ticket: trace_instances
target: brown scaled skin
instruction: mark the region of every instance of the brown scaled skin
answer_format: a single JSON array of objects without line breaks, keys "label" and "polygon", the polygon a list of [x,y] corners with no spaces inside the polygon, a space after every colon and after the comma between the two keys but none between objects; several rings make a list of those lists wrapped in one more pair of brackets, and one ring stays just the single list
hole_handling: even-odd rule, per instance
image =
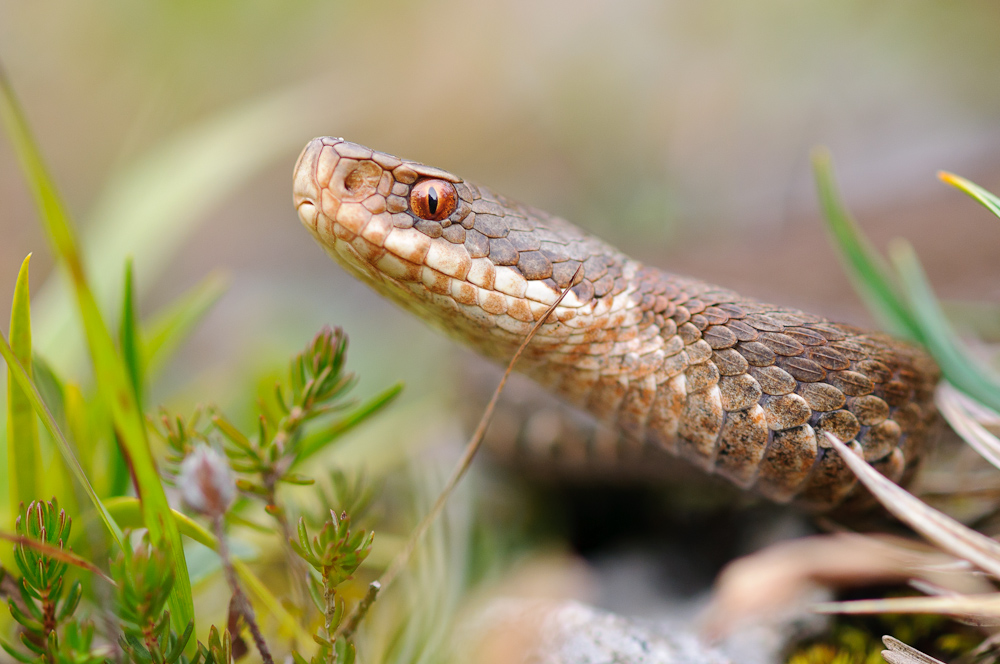
[{"label": "brown scaled skin", "polygon": [[909,477],[921,457],[935,413],[931,396],[939,372],[923,351],[881,334],[837,323],[795,309],[757,302],[727,289],[646,266],[565,221],[443,171],[333,138],[320,138],[307,145],[294,170],[294,201],[302,221],[332,258],[387,297],[489,357],[506,362],[529,329],[583,265],[583,275],[529,347],[518,369],[572,404],[584,408],[653,453],[665,450],[778,502],[794,501],[814,511],[828,510],[863,495],[853,475],[826,443],[824,432],[837,435],[894,482]]}]

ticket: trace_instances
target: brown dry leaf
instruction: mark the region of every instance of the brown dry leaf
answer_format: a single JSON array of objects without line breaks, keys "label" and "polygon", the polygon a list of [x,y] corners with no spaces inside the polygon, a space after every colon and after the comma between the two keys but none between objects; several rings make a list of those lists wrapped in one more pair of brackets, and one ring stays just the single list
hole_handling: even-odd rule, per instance
[{"label": "brown dry leaf", "polygon": [[943,662],[927,655],[916,649],[890,636],[883,636],[883,642],[888,649],[882,651],[882,656],[888,664],[944,664]]},{"label": "brown dry leaf", "polygon": [[995,421],[996,414],[945,382],[941,383],[936,392],[936,402],[940,412],[955,431],[975,450],[995,467],[1000,468],[1000,439],[983,426],[982,421]]},{"label": "brown dry leaf", "polygon": [[827,434],[827,439],[870,492],[894,515],[941,548],[956,556],[965,560],[996,578],[1000,579],[1000,543],[963,525],[950,517],[926,504],[882,475],[846,445],[835,437]]},{"label": "brown dry leaf", "polygon": [[705,618],[705,633],[713,638],[719,638],[742,624],[779,614],[806,599],[810,593],[821,587],[839,588],[884,583],[903,583],[916,576],[955,590],[984,589],[982,582],[968,574],[949,574],[944,570],[955,560],[919,543],[888,536],[867,536],[843,533],[831,535],[820,535],[778,543],[754,554],[733,561],[721,573],[717,581],[714,597]]},{"label": "brown dry leaf", "polygon": [[1000,593],[970,595],[960,594],[930,597],[906,597],[822,603],[813,607],[816,611],[828,613],[859,614],[903,613],[921,613],[947,615],[967,624],[978,626],[994,626],[1000,624]]}]

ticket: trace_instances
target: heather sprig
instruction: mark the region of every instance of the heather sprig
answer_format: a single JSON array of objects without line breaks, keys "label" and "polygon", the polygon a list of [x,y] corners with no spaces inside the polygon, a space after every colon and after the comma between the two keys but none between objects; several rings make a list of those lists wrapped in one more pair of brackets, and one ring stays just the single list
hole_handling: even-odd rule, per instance
[{"label": "heather sprig", "polygon": [[288,384],[275,386],[275,403],[277,411],[262,405],[256,437],[248,437],[216,410],[211,421],[227,441],[226,452],[238,476],[237,485],[242,492],[263,498],[267,512],[283,521],[283,512],[276,495],[278,484],[283,483],[301,485],[311,484],[314,480],[291,470],[300,457],[301,430],[304,424],[322,416],[343,411],[355,405],[354,401],[343,398],[356,381],[354,374],[344,372],[348,336],[340,329],[326,326],[314,337],[303,352],[296,355],[290,363]]},{"label": "heather sprig", "polygon": [[193,634],[193,623],[189,623],[181,635],[172,629],[166,604],[177,577],[162,546],[154,546],[146,533],[134,550],[127,546],[111,564],[111,573],[117,584],[116,607],[123,632],[118,641],[121,648],[135,662],[143,664],[187,664],[188,660],[182,652]]},{"label": "heather sprig", "polygon": [[[352,533],[350,529],[350,519],[346,512],[339,515],[332,509],[319,532],[311,538],[303,518],[298,521],[298,541],[290,541],[293,550],[319,574],[310,576],[310,595],[324,617],[323,633],[313,636],[321,650],[310,660],[310,664],[349,664],[354,661],[355,652],[353,644],[348,637],[336,635],[345,616],[345,602],[338,589],[341,584],[350,579],[371,551],[374,533],[361,530]],[[303,664],[307,661],[296,654],[296,664]]]},{"label": "heather sprig", "polygon": [[[82,583],[76,580],[66,589],[66,574],[70,565],[64,560],[21,540],[14,547],[14,559],[21,576],[17,581],[18,596],[9,598],[8,604],[12,617],[23,628],[19,636],[22,646],[32,655],[26,655],[7,643],[2,644],[4,650],[20,661],[55,661],[55,653],[60,651],[57,629],[70,621],[82,598]],[[34,541],[62,551],[66,546],[71,528],[71,520],[54,499],[50,501],[33,501],[26,509],[22,506],[15,523],[15,531],[18,537]],[[71,638],[74,646],[78,640]]]}]

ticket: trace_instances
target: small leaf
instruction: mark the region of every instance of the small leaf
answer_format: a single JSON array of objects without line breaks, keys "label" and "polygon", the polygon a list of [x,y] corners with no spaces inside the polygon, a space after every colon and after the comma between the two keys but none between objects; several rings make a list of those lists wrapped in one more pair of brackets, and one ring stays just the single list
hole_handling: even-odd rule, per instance
[{"label": "small leaf", "polygon": [[280,478],[280,481],[285,483],[302,486],[314,485],[315,481],[314,479],[304,475],[295,473],[291,473],[285,475]]},{"label": "small leaf", "polygon": [[45,647],[41,645],[32,642],[29,638],[27,634],[22,632],[20,635],[20,639],[23,645],[34,652],[38,653],[40,655],[45,655]]},{"label": "small leaf", "polygon": [[253,452],[253,446],[249,440],[231,423],[222,415],[217,413],[212,418],[212,422],[223,434],[229,440],[243,450],[249,452]]},{"label": "small leaf", "polygon": [[31,656],[25,655],[16,650],[4,640],[0,639],[0,647],[6,652],[19,662],[27,664],[37,663],[38,659],[36,656]]},{"label": "small leaf", "polygon": [[192,635],[194,627],[193,621],[188,623],[187,627],[170,650],[166,654],[166,660],[169,662],[174,662],[179,658]]},{"label": "small leaf", "polygon": [[236,481],[236,486],[238,490],[249,493],[266,497],[268,494],[268,490],[262,486],[244,479],[240,479]]},{"label": "small leaf", "polygon": [[[9,602],[9,608],[12,618],[26,629],[30,631],[37,632],[41,631],[43,627],[42,621],[45,617],[40,615],[36,617],[29,616],[23,612],[16,602]],[[25,606],[35,611],[38,610],[34,601],[25,602]]]},{"label": "small leaf", "polygon": [[71,586],[68,594],[61,606],[57,615],[57,620],[61,622],[71,616],[79,605],[82,595],[82,583],[78,581]]}]

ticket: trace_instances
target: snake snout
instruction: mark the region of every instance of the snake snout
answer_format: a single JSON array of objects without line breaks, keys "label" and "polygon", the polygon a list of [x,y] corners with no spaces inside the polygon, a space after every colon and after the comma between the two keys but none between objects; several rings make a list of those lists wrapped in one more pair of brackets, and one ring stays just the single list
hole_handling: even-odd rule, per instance
[{"label": "snake snout", "polygon": [[308,227],[314,227],[317,219],[320,206],[321,196],[319,186],[316,180],[317,167],[324,145],[322,139],[313,139],[304,149],[297,161],[293,171],[293,202],[302,222]]}]

